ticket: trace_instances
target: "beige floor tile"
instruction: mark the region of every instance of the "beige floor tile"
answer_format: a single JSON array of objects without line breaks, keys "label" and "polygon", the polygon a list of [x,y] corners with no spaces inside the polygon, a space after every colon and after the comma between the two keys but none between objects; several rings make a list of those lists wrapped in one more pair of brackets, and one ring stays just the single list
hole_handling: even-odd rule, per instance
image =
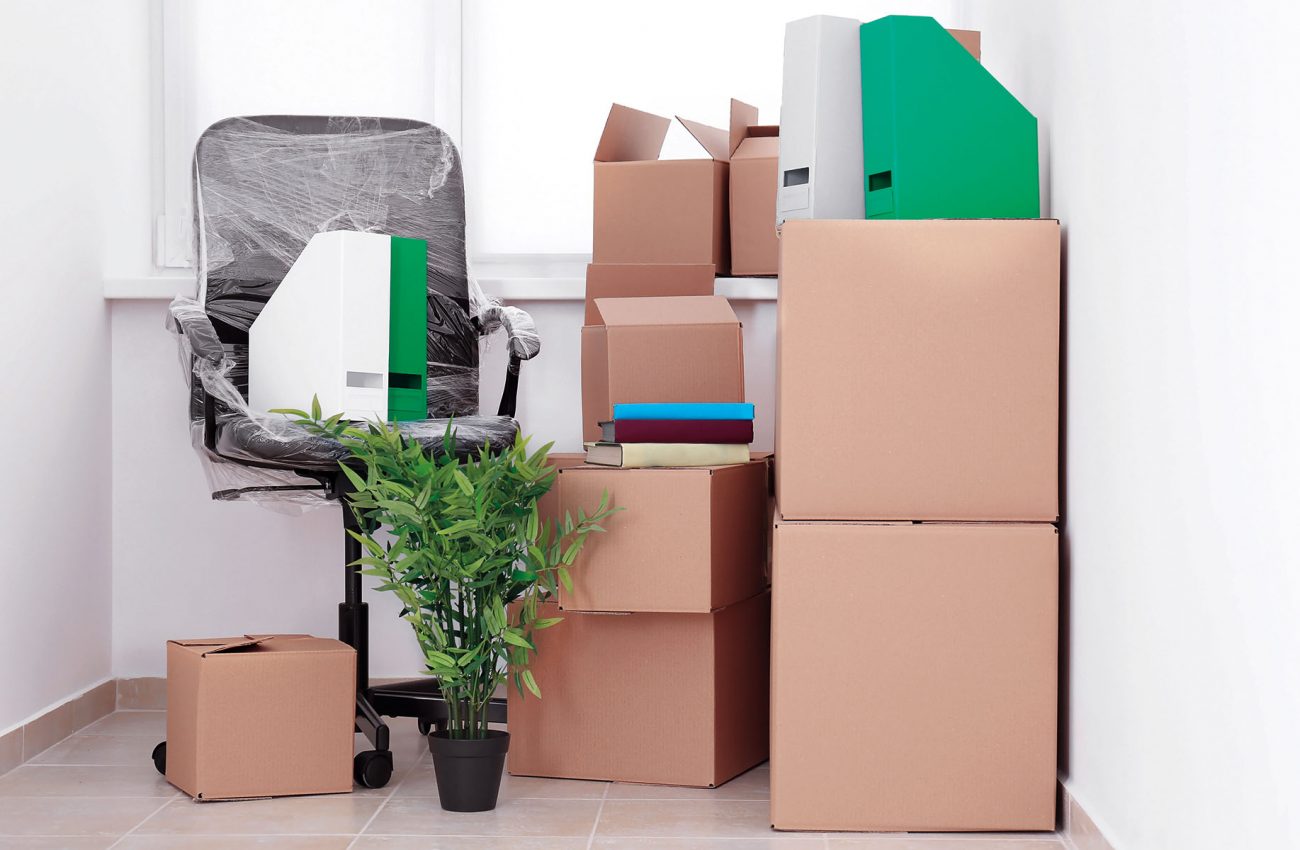
[{"label": "beige floor tile", "polygon": [[[352,846],[351,850],[502,850],[502,839],[495,837],[444,836],[440,837],[411,836],[361,836]],[[588,837],[511,837],[508,842],[508,850],[586,850]]]},{"label": "beige floor tile", "polygon": [[464,836],[586,837],[590,834],[600,805],[600,800],[554,800],[520,799],[500,801],[496,810],[477,813],[455,813],[442,810],[437,800],[432,798],[394,798],[388,802],[365,831],[367,835]]},{"label": "beige floor tile", "polygon": [[118,839],[114,836],[78,837],[0,837],[0,850],[108,850]]},{"label": "beige floor tile", "polygon": [[78,697],[73,701],[74,723],[74,728],[78,730],[112,713],[116,706],[116,681],[109,681],[101,684]]},{"label": "beige floor tile", "polygon": [[119,679],[117,690],[117,707],[121,709],[136,709],[161,710],[166,708],[166,679],[162,677],[141,677],[130,679]]},{"label": "beige floor tile", "polygon": [[854,835],[846,834],[830,835],[828,844],[831,850],[1062,850],[1063,846],[1055,836],[1011,837],[991,836],[974,833],[961,836],[931,834],[910,835]]},{"label": "beige floor tile", "polygon": [[[504,774],[498,801],[533,798],[556,799],[600,799],[604,794],[607,783],[574,780],[511,776]],[[432,761],[419,763],[406,777],[393,795],[398,798],[425,797],[437,798],[437,785]]]},{"label": "beige floor tile", "polygon": [[118,765],[131,766],[152,764],[151,754],[156,742],[151,738],[140,735],[91,735],[79,733],[42,752],[31,762],[38,764],[91,765]]},{"label": "beige floor tile", "polygon": [[799,835],[772,835],[765,837],[739,838],[646,838],[597,836],[591,850],[822,850],[825,841],[820,834],[801,834]]},{"label": "beige floor tile", "polygon": [[126,766],[95,766],[29,765],[21,767],[0,778],[0,796],[67,797],[153,797],[158,798],[175,796],[177,792],[150,764]]},{"label": "beige floor tile", "polygon": [[768,801],[704,800],[610,800],[605,801],[597,831],[598,836],[714,838],[768,837],[772,835]]},{"label": "beige floor tile", "polygon": [[770,774],[765,765],[753,769],[714,789],[623,783],[611,784],[608,799],[644,799],[755,800],[766,801],[770,799]]},{"label": "beige floor tile", "polygon": [[355,838],[349,835],[333,836],[151,836],[132,834],[123,839],[113,850],[346,850]]},{"label": "beige floor tile", "polygon": [[156,810],[163,801],[149,798],[40,798],[0,797],[0,836],[71,836],[122,835],[133,828]]},{"label": "beige floor tile", "polygon": [[82,730],[78,734],[107,735],[137,735],[154,738],[159,742],[166,738],[166,715],[165,711],[134,710],[132,711],[117,711],[99,720]]},{"label": "beige floor tile", "polygon": [[343,795],[308,797],[290,797],[260,800],[198,803],[186,798],[176,800],[141,825],[135,832],[140,835],[337,835],[358,833],[384,801],[380,798],[347,794]]},{"label": "beige floor tile", "polygon": [[23,734],[24,760],[30,761],[34,757],[71,735],[75,731],[73,706],[70,702],[59,706],[25,725]]}]

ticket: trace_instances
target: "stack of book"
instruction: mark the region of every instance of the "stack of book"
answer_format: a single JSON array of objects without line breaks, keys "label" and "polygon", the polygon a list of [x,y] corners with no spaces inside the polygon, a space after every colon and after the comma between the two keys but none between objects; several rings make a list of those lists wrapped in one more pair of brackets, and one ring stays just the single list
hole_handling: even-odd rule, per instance
[{"label": "stack of book", "polygon": [[625,468],[714,466],[749,462],[749,445],[753,440],[754,405],[750,403],[627,403],[613,405],[613,421],[600,422],[601,441],[587,444],[587,463]]}]

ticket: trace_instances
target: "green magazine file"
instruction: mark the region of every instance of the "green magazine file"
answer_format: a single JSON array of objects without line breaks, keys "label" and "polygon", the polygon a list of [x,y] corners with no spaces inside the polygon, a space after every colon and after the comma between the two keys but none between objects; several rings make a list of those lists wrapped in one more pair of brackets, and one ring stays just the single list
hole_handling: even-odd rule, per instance
[{"label": "green magazine file", "polygon": [[1039,210],[1037,120],[958,42],[931,17],[889,16],[860,26],[864,150],[865,216],[880,219],[982,218],[1038,218]]},{"label": "green magazine file", "polygon": [[423,420],[427,418],[427,285],[426,281],[427,247],[425,240],[391,237],[388,413],[391,421]]}]

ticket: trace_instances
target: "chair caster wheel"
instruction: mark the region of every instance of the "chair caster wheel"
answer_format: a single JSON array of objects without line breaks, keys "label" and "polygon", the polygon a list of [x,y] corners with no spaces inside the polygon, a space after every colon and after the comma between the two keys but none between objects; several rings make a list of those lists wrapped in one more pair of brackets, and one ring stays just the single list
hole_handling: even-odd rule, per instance
[{"label": "chair caster wheel", "polygon": [[432,722],[424,718],[417,718],[417,728],[420,735],[427,737],[431,732],[433,727]]},{"label": "chair caster wheel", "polygon": [[163,741],[154,748],[151,755],[155,768],[159,774],[166,775],[166,758],[167,742]]},{"label": "chair caster wheel", "polygon": [[391,751],[370,750],[359,753],[354,757],[354,779],[360,785],[367,788],[382,788],[387,784],[393,774],[393,761]]}]

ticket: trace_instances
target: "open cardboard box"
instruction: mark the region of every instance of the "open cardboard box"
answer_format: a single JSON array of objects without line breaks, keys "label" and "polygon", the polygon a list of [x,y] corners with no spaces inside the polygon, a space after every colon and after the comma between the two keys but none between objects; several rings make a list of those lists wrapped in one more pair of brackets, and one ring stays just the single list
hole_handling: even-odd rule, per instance
[{"label": "open cardboard box", "polygon": [[600,440],[599,422],[612,419],[613,404],[649,402],[744,402],[743,344],[741,326],[727,299],[718,296],[594,299],[595,322],[582,328],[582,422],[584,442]]},{"label": "open cardboard box", "polygon": [[728,230],[728,165],[731,153],[727,131],[694,121],[677,119],[708,154],[708,158],[681,160],[659,160],[670,119],[615,104],[611,108],[594,159],[594,208],[593,259],[594,263],[712,264],[720,275],[730,270]]},{"label": "open cardboard box", "polygon": [[587,266],[584,325],[600,324],[600,319],[594,303],[598,298],[685,296],[709,296],[714,294],[715,268],[709,264],[594,264]]},{"label": "open cardboard box", "polygon": [[591,512],[607,492],[613,505],[624,509],[602,522],[608,533],[591,535],[572,567],[573,590],[560,590],[559,603],[564,611],[613,612],[683,612],[706,613],[754,596],[766,587],[766,552],[769,464],[767,458],[757,458],[749,463],[730,466],[687,468],[619,469],[591,465],[566,467],[559,475],[560,510],[576,514],[580,508]]},{"label": "open cardboard box", "polygon": [[731,105],[729,136],[730,161],[729,196],[731,275],[777,275],[778,245],[776,226],[776,204],[778,181],[779,128],[775,125],[758,125],[758,109],[733,98]]},{"label": "open cardboard box", "polygon": [[510,774],[705,787],[717,786],[764,761],[768,755],[770,591],[707,614],[562,612],[552,603],[543,604],[541,616],[564,616],[564,622],[534,634],[538,649],[531,668],[542,693],[541,700],[508,687],[508,711],[511,740],[508,768]]},{"label": "open cardboard box", "polygon": [[1051,524],[995,524],[782,522],[776,524],[773,596],[771,817],[776,829],[903,831],[1051,830],[1055,824],[1058,597],[1058,533]]}]

